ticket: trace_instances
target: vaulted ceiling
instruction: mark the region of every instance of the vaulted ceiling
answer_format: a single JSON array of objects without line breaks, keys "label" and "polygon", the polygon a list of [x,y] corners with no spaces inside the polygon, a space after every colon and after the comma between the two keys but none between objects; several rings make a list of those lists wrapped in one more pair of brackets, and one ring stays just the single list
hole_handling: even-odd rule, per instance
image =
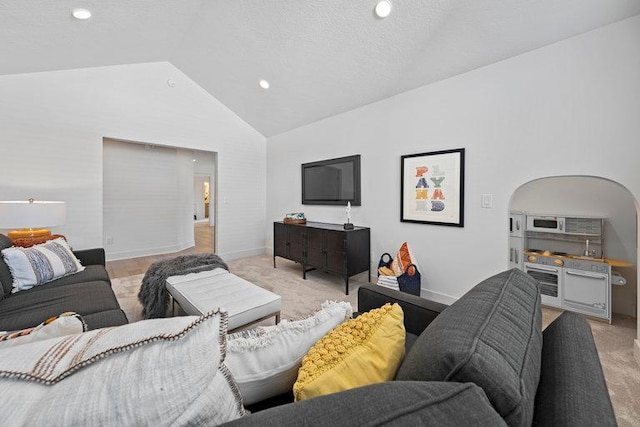
[{"label": "vaulted ceiling", "polygon": [[[160,61],[170,62],[266,137],[270,136],[440,80],[490,64],[635,15],[640,14],[640,0],[392,0],[392,13],[382,20],[374,14],[375,0],[0,0],[0,75]],[[72,18],[71,10],[79,7],[89,9],[94,16],[83,21]],[[269,80],[271,87],[266,91],[257,84],[260,79]]]}]

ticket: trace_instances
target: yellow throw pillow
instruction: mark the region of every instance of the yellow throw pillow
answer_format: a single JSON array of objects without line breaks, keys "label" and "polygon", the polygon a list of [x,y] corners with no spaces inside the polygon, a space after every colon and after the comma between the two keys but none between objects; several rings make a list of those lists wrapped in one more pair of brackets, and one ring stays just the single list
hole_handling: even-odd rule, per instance
[{"label": "yellow throw pillow", "polygon": [[294,396],[297,401],[376,383],[392,380],[404,356],[405,346],[405,331],[403,321],[403,311],[397,303],[392,305],[388,304],[363,314],[338,326],[325,336],[312,347],[303,359],[297,380],[293,387]]}]

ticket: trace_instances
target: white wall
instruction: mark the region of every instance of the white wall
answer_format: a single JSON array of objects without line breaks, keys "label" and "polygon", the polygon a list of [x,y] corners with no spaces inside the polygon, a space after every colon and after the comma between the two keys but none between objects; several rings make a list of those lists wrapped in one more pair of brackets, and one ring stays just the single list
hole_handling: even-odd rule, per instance
[{"label": "white wall", "polygon": [[[404,240],[409,241],[422,269],[423,294],[448,302],[462,295],[480,280],[506,268],[508,204],[511,196],[520,185],[539,177],[562,175],[598,175],[619,182],[640,200],[640,119],[640,15],[630,19],[437,83],[415,90],[267,139],[267,222],[281,220],[286,212],[305,212],[309,220],[342,223],[345,215],[341,207],[301,206],[300,191],[300,163],[355,154],[362,154],[362,206],[352,208],[353,223],[371,227],[373,262],[385,251],[395,251]],[[400,155],[461,147],[466,149],[465,228],[401,223],[399,204]],[[480,208],[482,193],[493,193],[493,209]],[[272,226],[267,224],[268,244],[272,245]]]},{"label": "white wall", "polygon": [[[0,145],[3,165],[0,169],[0,200],[36,198],[67,201],[67,224],[52,231],[65,234],[75,249],[103,246],[103,186],[102,153],[103,137],[218,152],[218,174],[217,189],[226,202],[218,205],[218,252],[227,259],[264,252],[266,139],[169,63],[153,63],[7,76],[0,77]],[[175,81],[175,88],[166,84],[167,78]]]},{"label": "white wall", "polygon": [[[637,216],[635,201],[627,189],[613,182],[601,178],[580,176],[570,177],[549,177],[530,182],[517,189],[511,200],[510,210],[541,214],[556,214],[560,216],[587,216],[605,218],[604,239],[604,251],[607,258],[625,261],[635,264],[631,267],[612,268],[627,279],[627,284],[623,286],[612,286],[612,311],[636,317],[637,283],[636,214]],[[553,250],[555,248],[540,248]]]}]

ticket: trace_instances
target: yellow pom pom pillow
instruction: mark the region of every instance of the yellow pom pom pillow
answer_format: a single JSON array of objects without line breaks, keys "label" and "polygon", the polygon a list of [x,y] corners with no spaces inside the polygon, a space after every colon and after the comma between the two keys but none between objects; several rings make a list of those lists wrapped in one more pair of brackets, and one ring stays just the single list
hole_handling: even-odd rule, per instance
[{"label": "yellow pom pom pillow", "polygon": [[388,304],[363,314],[338,326],[316,343],[303,358],[302,365],[298,372],[298,377],[293,387],[294,399],[298,401],[363,386],[392,380],[404,356],[405,346],[405,333],[402,308],[397,304]]}]

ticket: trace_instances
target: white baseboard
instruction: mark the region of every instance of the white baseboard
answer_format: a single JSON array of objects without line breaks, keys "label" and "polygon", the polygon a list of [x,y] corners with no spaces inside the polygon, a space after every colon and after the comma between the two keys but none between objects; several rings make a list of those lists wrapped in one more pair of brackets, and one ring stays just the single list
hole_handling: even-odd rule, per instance
[{"label": "white baseboard", "polygon": [[133,258],[156,255],[175,253],[195,246],[195,241],[192,240],[181,245],[175,245],[141,249],[131,251],[115,252],[109,252],[107,247],[105,249],[107,261],[114,261]]},{"label": "white baseboard", "polygon": [[266,248],[256,248],[252,249],[244,250],[240,251],[230,252],[217,253],[221,258],[226,261],[243,258],[254,256],[262,255],[266,253]]},{"label": "white baseboard", "polygon": [[[437,302],[442,304],[449,305],[453,304],[458,298],[453,297],[449,295],[436,292],[421,288],[421,297]],[[372,275],[369,279],[369,282],[374,284],[377,283],[377,274],[376,269],[372,268]],[[368,274],[365,272],[361,274]],[[366,276],[362,277],[366,279]]]},{"label": "white baseboard", "polygon": [[450,305],[454,303],[458,298],[453,297],[449,295],[444,294],[432,291],[422,288],[421,291],[421,297],[443,304]]}]

